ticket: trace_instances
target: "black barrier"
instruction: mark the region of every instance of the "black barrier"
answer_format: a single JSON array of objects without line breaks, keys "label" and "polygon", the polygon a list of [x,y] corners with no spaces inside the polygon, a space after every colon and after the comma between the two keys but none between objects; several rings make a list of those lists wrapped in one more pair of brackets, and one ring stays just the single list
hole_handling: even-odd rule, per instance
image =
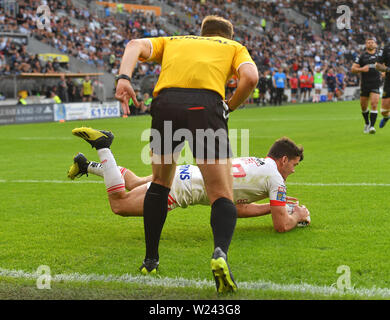
[{"label": "black barrier", "polygon": [[20,105],[16,106],[15,123],[29,123],[46,122],[50,122],[54,121],[54,104],[40,104],[38,105]]},{"label": "black barrier", "polygon": [[13,124],[15,123],[16,111],[17,107],[15,106],[0,106],[0,125],[9,124]]}]

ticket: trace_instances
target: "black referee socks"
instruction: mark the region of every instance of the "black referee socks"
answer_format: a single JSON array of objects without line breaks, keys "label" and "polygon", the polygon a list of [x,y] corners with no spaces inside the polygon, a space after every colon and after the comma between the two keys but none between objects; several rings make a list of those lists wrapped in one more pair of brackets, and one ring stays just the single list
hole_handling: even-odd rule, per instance
[{"label": "black referee socks", "polygon": [[214,237],[214,248],[219,247],[222,249],[225,254],[227,254],[233,235],[236,224],[237,216],[237,211],[235,206],[233,202],[226,198],[218,198],[212,205],[211,215],[210,222],[212,229]]},{"label": "black referee socks", "polygon": [[145,234],[146,254],[145,258],[154,259],[158,259],[159,257],[158,250],[159,242],[162,230],[167,216],[168,206],[168,197],[170,189],[158,184],[152,183],[146,193],[144,203],[144,228]]}]

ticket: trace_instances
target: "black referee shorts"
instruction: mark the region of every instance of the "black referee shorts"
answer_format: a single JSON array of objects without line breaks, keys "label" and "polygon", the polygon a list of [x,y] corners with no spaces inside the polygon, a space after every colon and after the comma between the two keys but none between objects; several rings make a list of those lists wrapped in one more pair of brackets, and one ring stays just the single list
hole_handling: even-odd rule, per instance
[{"label": "black referee shorts", "polygon": [[151,107],[152,123],[151,128],[150,147],[153,153],[157,155],[168,155],[180,152],[184,145],[185,140],[187,140],[193,154],[196,159],[210,160],[227,159],[232,157],[232,153],[228,137],[228,128],[227,124],[229,115],[224,106],[222,98],[219,94],[211,90],[179,88],[170,88],[162,90],[152,102]]}]

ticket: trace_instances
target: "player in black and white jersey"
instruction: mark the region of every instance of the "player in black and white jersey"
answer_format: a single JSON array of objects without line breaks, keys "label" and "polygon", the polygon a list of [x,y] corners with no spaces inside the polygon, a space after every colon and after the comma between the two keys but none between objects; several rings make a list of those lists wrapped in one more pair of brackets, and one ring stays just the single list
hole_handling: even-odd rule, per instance
[{"label": "player in black and white jersey", "polygon": [[[376,131],[374,126],[376,121],[378,112],[377,108],[380,96],[381,76],[375,66],[378,57],[376,40],[373,38],[367,38],[365,43],[366,49],[359,57],[358,56],[352,66],[351,71],[353,73],[361,73],[361,86],[360,101],[362,113],[365,122],[364,133],[375,133]],[[369,109],[369,102],[371,105],[371,113]]]},{"label": "player in black and white jersey", "polygon": [[[281,138],[274,143],[266,158],[246,157],[233,159],[232,163],[233,173],[233,196],[239,218],[245,218],[265,215],[271,213],[275,230],[281,233],[295,228],[299,222],[310,222],[309,211],[303,206],[299,206],[296,198],[287,197],[285,181],[289,175],[295,172],[295,168],[303,158],[303,148],[298,146],[288,138]],[[195,205],[210,205],[201,173],[197,166],[189,165],[177,166],[172,186],[168,198],[168,211],[179,207],[184,208]],[[122,216],[142,216],[144,198],[152,177],[138,177],[131,171],[122,167],[118,168],[124,177],[126,189],[130,191],[125,198],[117,202],[110,201],[112,212]],[[87,173],[94,174],[103,177],[103,169],[100,163],[88,161],[82,154],[78,154],[68,172],[68,177],[73,179]],[[287,203],[295,203],[292,214],[288,213]],[[253,202],[270,198],[269,204],[257,204]]]},{"label": "player in black and white jersey", "polygon": [[385,72],[385,78],[382,97],[381,113],[383,117],[380,123],[379,127],[382,128],[385,126],[390,117],[390,43],[387,43],[383,49],[379,51],[378,58],[376,65],[376,69],[381,72]]}]

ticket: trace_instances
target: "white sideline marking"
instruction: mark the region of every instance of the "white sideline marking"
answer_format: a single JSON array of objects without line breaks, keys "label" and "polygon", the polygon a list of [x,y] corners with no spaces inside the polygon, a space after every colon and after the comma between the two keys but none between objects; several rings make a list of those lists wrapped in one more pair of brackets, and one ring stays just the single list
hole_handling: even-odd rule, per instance
[{"label": "white sideline marking", "polygon": [[70,137],[18,137],[14,139],[21,140],[70,140],[74,138]]},{"label": "white sideline marking", "polygon": [[88,180],[78,181],[74,181],[68,180],[70,181],[58,180],[0,180],[0,183],[46,183],[65,184],[71,183],[74,184],[102,184],[103,182],[104,181]]},{"label": "white sideline marking", "polygon": [[343,121],[360,120],[360,118],[356,117],[352,118],[265,118],[261,119],[245,118],[244,119],[240,118],[240,121],[251,122],[261,122],[276,121],[280,122],[281,121],[290,121],[288,122],[300,121]]},{"label": "white sideline marking", "polygon": [[389,187],[390,185],[390,184],[382,183],[286,183],[289,185],[309,186],[342,186],[340,187],[347,186],[366,186],[373,187],[382,186]]},{"label": "white sideline marking", "polygon": [[[286,184],[290,185],[303,186],[316,186],[325,187],[329,186],[334,187],[354,186],[375,187],[390,187],[390,184],[382,183],[304,183],[306,182],[301,183],[297,182],[297,183],[292,182]],[[75,184],[100,184],[104,181],[90,180],[79,180],[75,181],[67,180],[16,180],[10,180],[0,179],[0,183],[45,183],[66,184],[70,183]]]},{"label": "white sideline marking", "polygon": [[[129,274],[119,275],[109,275],[87,274],[72,273],[70,274],[62,274],[52,275],[51,280],[57,282],[61,281],[72,282],[92,282],[96,281],[114,283],[130,283],[141,284],[151,286],[158,286],[176,288],[183,288],[187,287],[198,288],[215,288],[214,281],[179,278],[139,276],[134,276]],[[254,290],[268,290],[280,292],[301,293],[306,293],[330,296],[335,295],[342,296],[347,294],[365,298],[370,297],[375,297],[390,298],[390,288],[378,288],[374,287],[370,289],[364,288],[352,288],[343,292],[332,286],[317,286],[304,283],[298,284],[279,284],[268,281],[256,281],[254,282],[237,282],[239,289]],[[22,270],[11,270],[0,268],[0,276],[4,277],[36,280],[41,274],[26,272]]]}]

